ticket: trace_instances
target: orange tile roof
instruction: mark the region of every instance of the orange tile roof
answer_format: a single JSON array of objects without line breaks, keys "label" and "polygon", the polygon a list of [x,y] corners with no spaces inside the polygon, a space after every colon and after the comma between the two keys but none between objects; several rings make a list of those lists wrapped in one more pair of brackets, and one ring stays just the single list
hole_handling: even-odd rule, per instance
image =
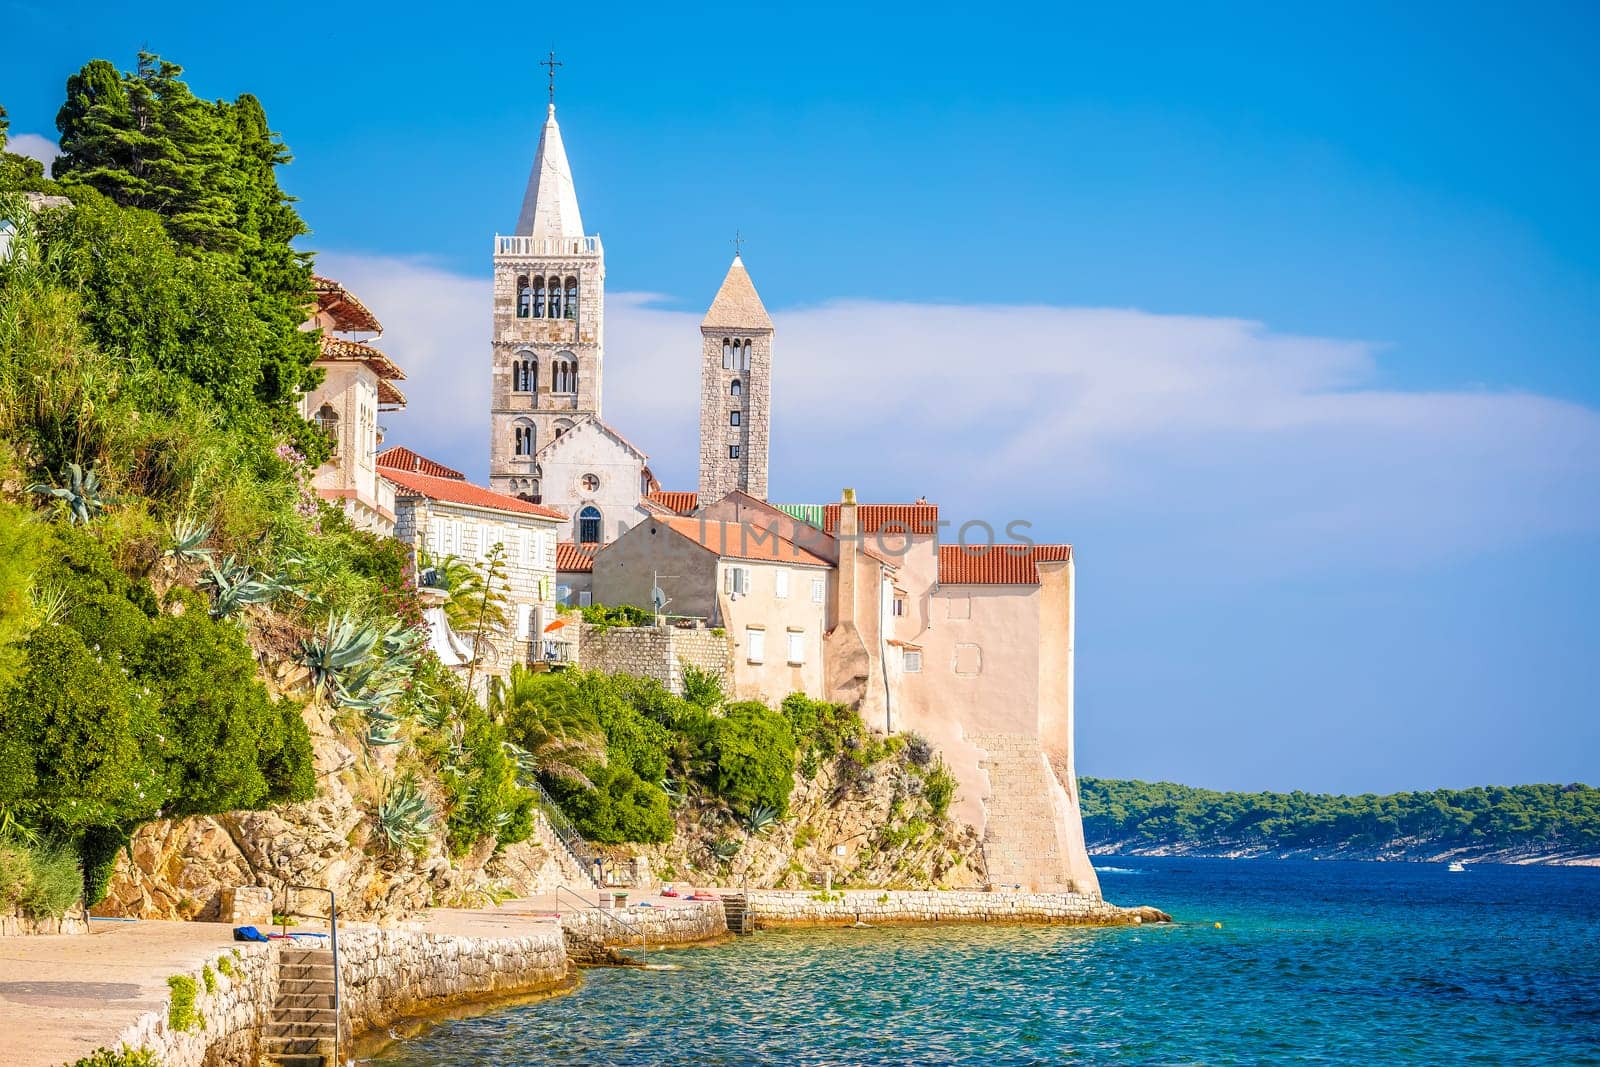
[{"label": "orange tile roof", "polygon": [[381,333],[382,327],[375,315],[357,298],[337,281],[323,276],[313,275],[313,290],[319,310],[332,315],[341,331]]},{"label": "orange tile roof", "polygon": [[721,557],[764,562],[783,563],[830,568],[828,562],[775,533],[738,523],[704,520],[696,518],[681,517],[654,520]]},{"label": "orange tile roof", "polygon": [[698,493],[686,491],[669,491],[655,490],[646,495],[648,499],[666,508],[677,515],[688,515],[694,512],[698,506]]},{"label": "orange tile roof", "polygon": [[379,378],[377,389],[380,410],[396,410],[403,409],[407,403],[405,395],[387,379]]},{"label": "orange tile roof", "polygon": [[363,362],[367,364],[380,379],[405,380],[405,374],[386,354],[371,346],[363,343],[330,336],[324,333],[320,338],[321,350],[318,360]]},{"label": "orange tile roof", "polygon": [[568,517],[558,510],[486,489],[460,479],[436,477],[420,473],[389,468],[379,468],[380,475],[397,486],[397,496],[419,496],[434,500],[506,512],[525,514],[560,520]]},{"label": "orange tile roof", "polygon": [[425,457],[404,446],[396,446],[385,450],[377,455],[375,462],[379,468],[388,468],[465,481],[466,477],[463,473]]},{"label": "orange tile roof", "polygon": [[[860,532],[866,534],[878,533],[884,526],[892,524],[887,534],[908,532],[914,535],[935,535],[938,531],[939,508],[935,504],[858,504],[857,509],[857,521]],[[840,504],[832,503],[824,507],[824,531],[837,535]]]},{"label": "orange tile roof", "polygon": [[570,542],[557,542],[557,561],[556,568],[558,572],[593,572],[593,548],[589,548]]},{"label": "orange tile roof", "polygon": [[965,548],[958,544],[939,546],[939,583],[944,584],[977,584],[1038,585],[1040,580],[1037,566],[1038,562],[1061,562],[1071,558],[1071,545],[1037,545],[1020,552],[1017,545],[972,545]]}]

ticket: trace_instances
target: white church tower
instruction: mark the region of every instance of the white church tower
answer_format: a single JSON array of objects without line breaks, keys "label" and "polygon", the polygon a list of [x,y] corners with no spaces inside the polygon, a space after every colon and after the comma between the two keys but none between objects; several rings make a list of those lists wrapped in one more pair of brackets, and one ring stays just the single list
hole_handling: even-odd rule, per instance
[{"label": "white church tower", "polygon": [[543,484],[538,453],[558,436],[601,413],[604,354],[604,257],[600,237],[584,233],[574,182],[556,117],[552,95],[515,232],[494,238],[490,485],[494,491],[543,502],[575,515],[583,506],[576,486]]},{"label": "white church tower", "polygon": [[698,499],[702,507],[711,504],[737,489],[764,501],[767,497],[772,345],[775,329],[740,257],[737,253],[702,323],[702,378]]}]

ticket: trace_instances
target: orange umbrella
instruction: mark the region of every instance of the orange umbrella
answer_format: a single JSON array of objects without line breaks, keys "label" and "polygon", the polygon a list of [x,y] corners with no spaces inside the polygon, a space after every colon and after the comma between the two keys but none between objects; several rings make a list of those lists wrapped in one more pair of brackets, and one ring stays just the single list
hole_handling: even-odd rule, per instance
[{"label": "orange umbrella", "polygon": [[564,618],[559,618],[550,623],[545,627],[543,632],[549,633],[567,625],[568,620]]}]

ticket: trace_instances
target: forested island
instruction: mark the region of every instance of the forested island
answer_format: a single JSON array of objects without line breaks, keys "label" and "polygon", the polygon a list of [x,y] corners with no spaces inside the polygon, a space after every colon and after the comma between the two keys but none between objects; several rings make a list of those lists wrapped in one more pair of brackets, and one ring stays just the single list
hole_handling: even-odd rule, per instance
[{"label": "forested island", "polygon": [[1084,828],[1092,854],[1369,859],[1421,861],[1453,860],[1600,865],[1600,789],[1580,784],[1545,784],[1363,795],[1222,792],[1169,783],[1082,777],[1080,783]]}]

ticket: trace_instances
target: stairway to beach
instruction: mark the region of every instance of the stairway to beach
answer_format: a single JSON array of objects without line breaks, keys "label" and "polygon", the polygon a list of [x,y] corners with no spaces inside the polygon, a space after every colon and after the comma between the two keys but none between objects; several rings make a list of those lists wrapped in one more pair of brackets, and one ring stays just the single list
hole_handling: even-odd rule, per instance
[{"label": "stairway to beach", "polygon": [[332,1067],[335,1063],[339,1021],[336,1000],[334,957],[331,950],[290,948],[286,945],[280,950],[278,994],[263,1039],[263,1062],[270,1067]]}]

